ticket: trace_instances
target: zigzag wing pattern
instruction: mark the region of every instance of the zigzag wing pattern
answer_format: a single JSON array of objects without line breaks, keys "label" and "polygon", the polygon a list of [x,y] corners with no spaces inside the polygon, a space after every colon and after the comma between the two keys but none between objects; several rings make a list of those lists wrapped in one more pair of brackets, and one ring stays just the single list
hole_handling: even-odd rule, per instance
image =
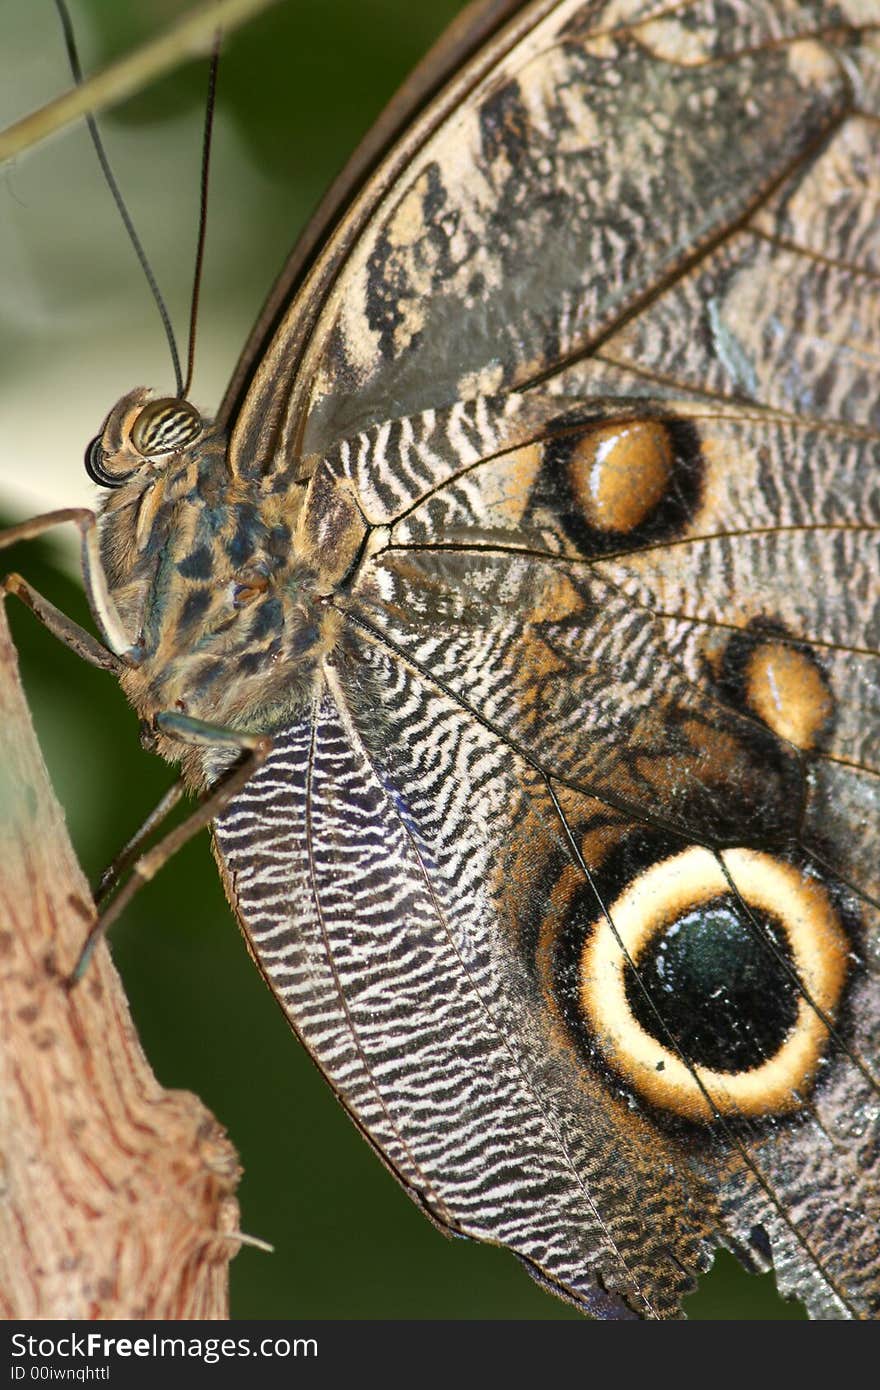
[{"label": "zigzag wing pattern", "polygon": [[[508,1245],[548,1282],[598,1315],[624,1311],[616,1290],[643,1313],[657,1316],[675,1309],[676,1295],[707,1259],[689,1222],[676,1239],[673,1194],[686,1207],[701,1185],[692,1177],[680,1192],[668,1160],[647,1176],[641,1199],[672,1218],[653,1244],[632,1208],[633,1141],[622,1145],[599,1087],[587,1112],[589,1144],[577,1133],[574,1150],[546,1085],[547,1055],[530,1056],[510,1029],[527,979],[503,938],[486,931],[488,864],[504,847],[527,793],[503,746],[460,717],[457,709],[381,655],[370,661],[385,691],[387,715],[368,724],[373,746],[392,736],[420,770],[416,784],[370,761],[357,731],[328,691],[309,719],[280,735],[271,758],[216,826],[216,842],[253,948],[282,1006],[335,1089],[401,1180],[437,1221],[457,1231]],[[462,806],[477,785],[492,818],[468,829]],[[450,762],[460,771],[455,785],[445,773]],[[646,1128],[641,1141],[663,1146]],[[523,978],[512,992],[511,969]]]}]

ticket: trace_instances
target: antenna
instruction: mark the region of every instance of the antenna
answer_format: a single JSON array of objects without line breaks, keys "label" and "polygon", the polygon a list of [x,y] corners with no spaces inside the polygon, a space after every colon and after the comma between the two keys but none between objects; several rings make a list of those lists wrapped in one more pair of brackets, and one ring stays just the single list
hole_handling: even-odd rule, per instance
[{"label": "antenna", "polygon": [[[177,396],[182,397],[185,392],[176,341],[167,309],[109,163],[95,119],[90,112],[85,117],[89,132],[103,173],[158,309],[170,351],[175,376]],[[63,32],[68,58],[75,84],[80,85],[82,81],[82,72],[72,25],[65,0],[55,0]]]},{"label": "antenna", "polygon": [[197,241],[190,314],[186,380],[181,390],[178,380],[178,396],[187,397],[192,381],[194,366],[196,328],[204,256],[207,222],[208,189],[217,82],[222,34],[219,29],[215,34],[210,65],[204,127],[200,189],[200,214]]}]

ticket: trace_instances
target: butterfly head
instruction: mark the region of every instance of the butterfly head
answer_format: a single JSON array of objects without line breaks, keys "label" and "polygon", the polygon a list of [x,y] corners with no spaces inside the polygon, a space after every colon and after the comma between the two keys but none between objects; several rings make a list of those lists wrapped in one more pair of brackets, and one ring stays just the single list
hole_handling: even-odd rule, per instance
[{"label": "butterfly head", "polygon": [[121,486],[140,471],[164,467],[171,457],[193,445],[203,433],[205,423],[197,409],[189,401],[171,397],[156,398],[145,388],[137,388],[122,399],[108,417],[100,434],[93,439],[86,450],[85,465],[89,477],[101,487],[114,489]]}]

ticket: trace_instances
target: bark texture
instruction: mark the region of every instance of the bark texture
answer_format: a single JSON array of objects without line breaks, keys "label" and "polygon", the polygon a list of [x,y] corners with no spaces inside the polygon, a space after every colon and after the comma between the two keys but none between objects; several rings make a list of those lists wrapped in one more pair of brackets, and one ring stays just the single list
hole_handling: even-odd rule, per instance
[{"label": "bark texture", "polygon": [[239,1175],[237,1156],[220,1125],[192,1093],[163,1091],[154,1077],[140,1047],[120,981],[104,945],[99,947],[83,982],[71,991],[64,985],[95,912],[91,896],[67,837],[61,811],[50,788],[18,679],[16,658],[0,603],[0,1317],[7,1319],[211,1319],[228,1317],[228,1264],[237,1249],[238,1208],[234,1193]]}]

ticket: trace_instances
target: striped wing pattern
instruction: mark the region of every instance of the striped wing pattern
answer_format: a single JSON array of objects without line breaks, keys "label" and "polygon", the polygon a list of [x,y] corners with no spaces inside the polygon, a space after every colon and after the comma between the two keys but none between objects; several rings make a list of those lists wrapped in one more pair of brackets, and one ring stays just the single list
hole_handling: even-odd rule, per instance
[{"label": "striped wing pattern", "polygon": [[[483,896],[486,854],[511,831],[508,816],[461,836],[462,807],[450,803],[446,776],[422,777],[412,810],[376,769],[330,693],[299,728],[285,734],[269,763],[218,828],[219,845],[262,968],[305,1042],[394,1172],[434,1219],[453,1230],[507,1245],[598,1314],[616,1304],[595,1287],[595,1272],[624,1287],[642,1313],[657,1311],[639,1289],[648,1261],[640,1219],[624,1201],[603,1215],[590,1189],[603,1161],[620,1168],[614,1184],[624,1198],[628,1179],[599,1099],[595,1123],[606,1134],[602,1150],[567,1141],[572,1118],[559,1117],[516,1038],[502,961],[473,904]],[[400,672],[378,669],[377,675],[392,678],[389,703],[415,747],[435,746],[445,762],[453,751],[463,775],[461,790],[495,764],[490,793],[517,796],[516,778],[504,774],[474,731],[447,709],[441,731],[427,728],[440,711],[422,689]],[[430,848],[415,824],[418,813],[430,815]],[[287,828],[272,841],[264,834],[269,824]],[[653,1202],[666,1206],[658,1180]]]},{"label": "striped wing pattern", "polygon": [[[805,1300],[815,1317],[878,1315],[878,898],[876,839],[880,705],[878,370],[880,366],[880,12],[875,4],[575,4],[525,6],[513,40],[384,194],[318,310],[308,281],[282,322],[269,360],[276,371],[304,314],[317,324],[295,370],[262,487],[281,491],[294,471],[309,481],[295,542],[325,581],[320,599],[337,635],[298,717],[276,728],[271,758],[216,824],[216,843],[231,899],[269,985],[340,1098],[406,1188],[443,1227],[508,1246],[551,1288],[600,1316],[670,1317],[719,1242]],[[812,1027],[818,1058],[761,1109],[724,1079],[740,1072],[759,1079],[773,1049],[750,1016],[730,1026],[743,1060],[711,1070],[684,1025],[657,1013],[667,1072],[682,1063],[692,1092],[683,1110],[627,1077],[583,977],[586,946],[624,921],[632,886],[695,847],[759,943],[757,974],[790,1000],[786,1037]],[[781,935],[767,932],[749,864],[795,895]],[[327,517],[357,516],[353,554],[340,561]],[[236,446],[259,435],[245,405]]]}]

